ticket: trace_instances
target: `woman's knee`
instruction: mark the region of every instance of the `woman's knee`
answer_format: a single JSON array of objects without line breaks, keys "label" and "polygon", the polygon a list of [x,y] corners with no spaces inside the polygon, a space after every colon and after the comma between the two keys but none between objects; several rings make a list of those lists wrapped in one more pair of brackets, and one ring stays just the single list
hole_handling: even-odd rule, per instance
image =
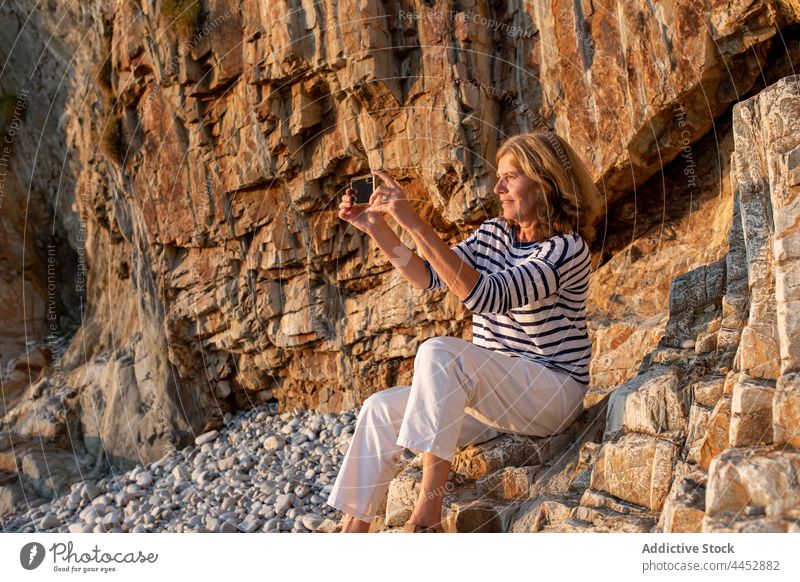
[{"label": "woman's knee", "polygon": [[584,401],[585,391],[579,390],[571,393],[567,400],[567,410],[564,412],[567,419],[564,429],[565,428],[572,424],[584,411]]},{"label": "woman's knee", "polygon": [[398,417],[402,417],[407,396],[403,399],[403,389],[407,390],[410,388],[397,386],[391,389],[384,390],[371,394],[363,403],[359,415],[358,422],[365,418],[369,418],[373,421],[377,420],[384,423],[389,423],[397,420]]}]

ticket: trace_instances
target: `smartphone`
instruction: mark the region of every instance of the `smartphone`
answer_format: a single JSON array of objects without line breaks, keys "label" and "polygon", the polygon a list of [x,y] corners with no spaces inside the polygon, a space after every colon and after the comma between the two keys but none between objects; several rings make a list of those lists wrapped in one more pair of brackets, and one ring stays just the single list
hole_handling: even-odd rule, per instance
[{"label": "smartphone", "polygon": [[370,174],[354,178],[350,182],[350,186],[355,192],[356,204],[368,204],[371,196],[374,191],[374,176]]}]

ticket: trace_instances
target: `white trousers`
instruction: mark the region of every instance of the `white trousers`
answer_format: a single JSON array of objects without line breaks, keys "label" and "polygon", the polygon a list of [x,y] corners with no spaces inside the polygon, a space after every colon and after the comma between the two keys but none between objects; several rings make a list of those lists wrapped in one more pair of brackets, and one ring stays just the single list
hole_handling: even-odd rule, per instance
[{"label": "white trousers", "polygon": [[564,431],[582,411],[585,387],[567,374],[553,370],[527,359],[509,356],[456,337],[433,337],[421,343],[415,359],[412,386],[397,386],[377,392],[365,400],[357,418],[355,430],[327,503],[364,521],[372,521],[386,494],[390,482],[396,474],[397,464],[403,446],[415,452],[428,452],[452,462],[457,448],[491,439],[503,432],[537,436],[549,436]]}]

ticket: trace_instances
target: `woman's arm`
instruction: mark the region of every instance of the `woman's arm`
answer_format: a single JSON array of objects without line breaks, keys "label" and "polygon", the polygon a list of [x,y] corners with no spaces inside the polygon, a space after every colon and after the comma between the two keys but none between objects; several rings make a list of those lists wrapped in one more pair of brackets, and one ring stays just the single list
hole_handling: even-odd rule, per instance
[{"label": "woman's arm", "polygon": [[[541,251],[541,256],[533,256],[519,265],[490,274],[479,272],[440,239],[434,230],[416,213],[398,184],[383,171],[374,171],[386,183],[373,191],[368,212],[391,215],[413,238],[420,254],[426,258],[439,279],[450,288],[472,313],[505,313],[510,309],[522,307],[561,292],[561,265],[568,261],[570,266],[581,252],[589,259],[588,247],[578,251],[566,242],[573,238],[564,236],[552,237]],[[459,247],[471,258],[468,239],[465,247]],[[420,259],[421,269],[427,270],[427,266]],[[430,280],[430,272],[423,280]]]},{"label": "woman's arm", "polygon": [[415,289],[424,289],[430,284],[430,276],[427,267],[419,256],[405,246],[387,223],[382,220],[369,228],[368,233],[389,260]]},{"label": "woman's arm", "polygon": [[[421,219],[409,202],[401,188],[386,172],[380,170],[372,172],[386,183],[376,188],[371,197],[368,212],[391,215],[413,238],[421,255],[429,261],[433,269],[447,286],[462,301],[468,298],[480,279],[480,273],[465,261],[443,241],[439,237],[431,226]],[[425,281],[423,288],[427,286],[430,276],[423,261],[414,261],[414,270],[419,269],[419,282]]]}]

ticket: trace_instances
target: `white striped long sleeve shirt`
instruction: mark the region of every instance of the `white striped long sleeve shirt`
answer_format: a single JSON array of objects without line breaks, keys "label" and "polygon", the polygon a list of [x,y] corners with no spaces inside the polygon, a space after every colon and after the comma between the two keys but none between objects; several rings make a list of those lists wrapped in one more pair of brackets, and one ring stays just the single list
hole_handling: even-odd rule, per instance
[{"label": "white striped long sleeve shirt", "polygon": [[[465,240],[452,248],[457,255],[480,273],[477,283],[463,303],[473,314],[473,343],[517,357],[525,357],[570,375],[586,386],[589,382],[589,366],[592,348],[585,322],[585,304],[588,293],[590,258],[588,244],[576,233],[560,234],[542,242],[523,242],[515,240],[511,226],[502,219],[495,218],[485,222]],[[430,276],[429,290],[441,288],[444,284],[429,262],[425,260]]]}]

